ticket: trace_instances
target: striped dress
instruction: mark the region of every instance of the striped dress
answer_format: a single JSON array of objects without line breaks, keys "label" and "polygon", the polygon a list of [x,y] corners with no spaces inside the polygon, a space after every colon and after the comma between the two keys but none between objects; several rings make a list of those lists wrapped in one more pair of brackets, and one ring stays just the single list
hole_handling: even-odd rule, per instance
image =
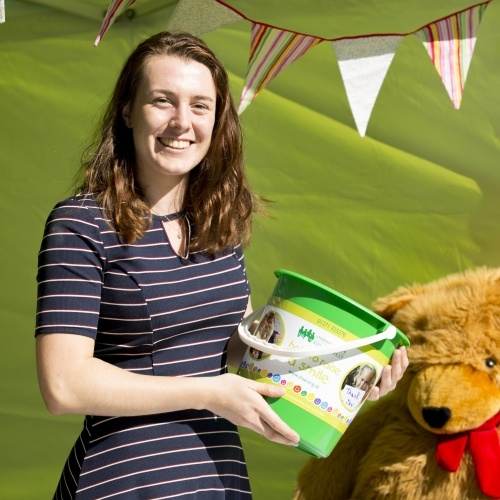
[{"label": "striped dress", "polygon": [[[129,371],[150,376],[216,376],[226,372],[226,349],[228,340],[243,316],[248,302],[249,290],[241,248],[236,248],[211,258],[196,253],[188,259],[180,258],[171,248],[159,217],[154,216],[151,227],[136,244],[121,245],[91,197],[77,196],[58,203],[48,218],[39,256],[36,335],[47,333],[67,333],[95,338],[94,356]],[[251,498],[247,472],[237,427],[208,411],[186,410],[140,417],[86,416],[82,431],[69,455],[53,498],[59,499],[171,499],[176,498],[209,500]]]}]

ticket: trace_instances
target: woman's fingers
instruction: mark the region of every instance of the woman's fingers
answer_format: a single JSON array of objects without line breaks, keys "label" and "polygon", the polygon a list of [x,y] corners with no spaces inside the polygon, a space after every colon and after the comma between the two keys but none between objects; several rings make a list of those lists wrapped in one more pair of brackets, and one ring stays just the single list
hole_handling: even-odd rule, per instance
[{"label": "woman's fingers", "polygon": [[261,434],[265,436],[269,440],[281,444],[291,446],[297,446],[299,442],[300,438],[296,432],[289,428],[287,430],[279,425],[275,427],[267,421],[262,420],[262,430]]},{"label": "woman's fingers", "polygon": [[392,369],[391,372],[392,377],[392,381],[395,387],[396,383],[401,379],[409,363],[407,355],[406,348],[402,347],[395,351],[391,364]]},{"label": "woman's fingers", "polygon": [[[263,400],[264,404],[260,418],[262,425],[263,434],[269,439],[282,444],[293,445],[297,445],[301,437],[283,421],[271,408],[265,400]],[[256,382],[254,388],[261,396],[265,396],[273,398],[277,398],[281,397],[285,394],[286,390],[284,387],[261,383]]]},{"label": "woman's fingers", "polygon": [[297,445],[300,439],[299,435],[288,426],[271,408],[267,402],[262,396],[277,398],[283,396],[286,391],[284,387],[257,382],[232,374],[226,374],[221,376],[216,386],[218,396],[211,399],[211,410],[237,425],[246,427],[264,436],[272,441],[288,445]]},{"label": "woman's fingers", "polygon": [[375,401],[385,395],[396,387],[397,383],[402,377],[409,364],[406,349],[405,347],[399,347],[394,353],[390,365],[384,367],[380,380],[377,386],[373,387],[368,397],[369,401]]}]

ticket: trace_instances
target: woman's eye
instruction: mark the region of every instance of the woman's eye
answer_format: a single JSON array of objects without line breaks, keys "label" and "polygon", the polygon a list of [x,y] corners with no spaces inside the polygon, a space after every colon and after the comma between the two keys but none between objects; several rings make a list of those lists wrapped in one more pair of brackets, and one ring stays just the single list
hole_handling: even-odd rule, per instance
[{"label": "woman's eye", "polygon": [[487,368],[493,368],[497,364],[495,360],[492,358],[488,358],[485,360],[485,364]]},{"label": "woman's eye", "polygon": [[198,110],[206,110],[208,109],[206,105],[201,103],[197,103],[193,105],[194,108]]}]

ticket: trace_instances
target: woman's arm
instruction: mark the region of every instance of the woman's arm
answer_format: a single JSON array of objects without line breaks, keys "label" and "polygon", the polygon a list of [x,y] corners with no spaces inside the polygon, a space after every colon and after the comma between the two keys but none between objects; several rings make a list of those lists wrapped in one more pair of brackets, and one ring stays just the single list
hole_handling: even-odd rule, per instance
[{"label": "woman's arm", "polygon": [[[240,365],[247,348],[248,347],[240,338],[237,330],[235,330],[230,339],[228,344],[227,353],[227,361],[228,365],[234,368],[239,368]],[[253,312],[250,296],[249,298],[247,308],[245,312],[244,317],[246,317]]]},{"label": "woman's arm", "polygon": [[38,378],[41,392],[49,412],[56,414],[68,413],[113,416],[129,416],[150,414],[187,409],[206,409],[231,421],[236,425],[244,426],[263,435],[269,439],[283,444],[296,445],[299,439],[298,435],[283,422],[271,409],[262,396],[279,397],[285,392],[283,388],[255,382],[233,374],[227,374],[215,377],[167,377],[136,374],[112,365],[93,357],[94,341],[88,337],[72,334],[41,334],[36,338]]}]

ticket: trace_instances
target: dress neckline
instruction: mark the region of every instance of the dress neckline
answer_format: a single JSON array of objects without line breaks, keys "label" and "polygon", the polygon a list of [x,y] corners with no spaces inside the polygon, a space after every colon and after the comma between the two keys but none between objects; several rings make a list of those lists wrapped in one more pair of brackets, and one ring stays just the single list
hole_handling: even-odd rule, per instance
[{"label": "dress neckline", "polygon": [[163,220],[167,219],[171,221],[174,221],[180,218],[184,215],[185,215],[185,209],[180,211],[169,214],[158,214],[151,211],[152,217],[158,219]]}]

